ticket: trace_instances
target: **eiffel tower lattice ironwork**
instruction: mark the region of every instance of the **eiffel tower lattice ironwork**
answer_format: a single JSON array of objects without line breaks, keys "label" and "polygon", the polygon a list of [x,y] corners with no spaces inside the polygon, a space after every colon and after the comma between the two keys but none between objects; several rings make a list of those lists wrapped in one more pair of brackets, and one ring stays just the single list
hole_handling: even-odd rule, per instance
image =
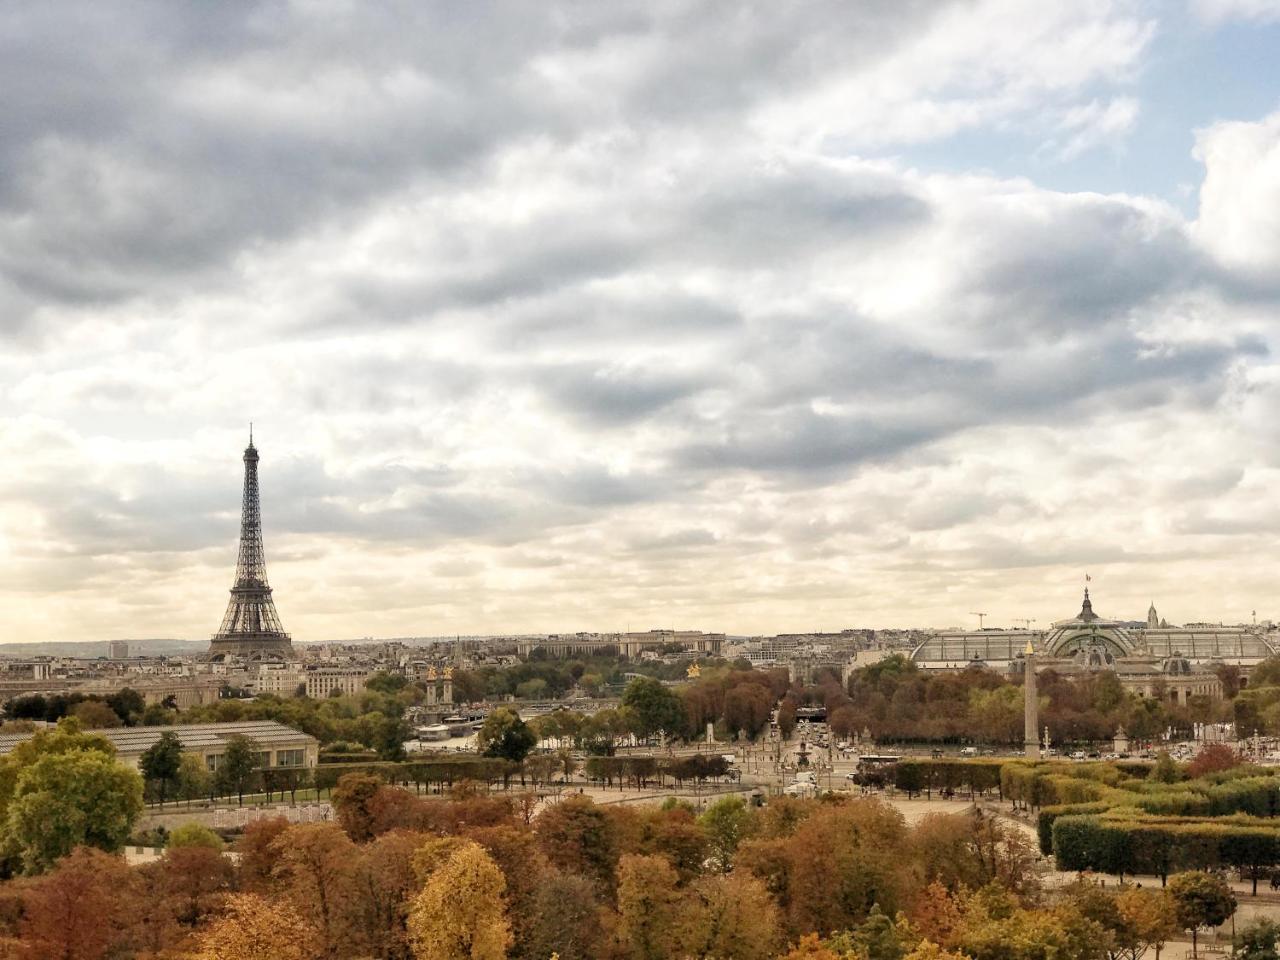
[{"label": "eiffel tower lattice ironwork", "polygon": [[249,444],[244,453],[244,481],[240,538],[235,581],[228,606],[219,630],[212,638],[209,653],[213,656],[235,655],[253,659],[293,658],[291,638],[284,630],[272,598],[272,591],[267,579],[262,534],[257,468],[259,456],[253,442],[251,428]]}]

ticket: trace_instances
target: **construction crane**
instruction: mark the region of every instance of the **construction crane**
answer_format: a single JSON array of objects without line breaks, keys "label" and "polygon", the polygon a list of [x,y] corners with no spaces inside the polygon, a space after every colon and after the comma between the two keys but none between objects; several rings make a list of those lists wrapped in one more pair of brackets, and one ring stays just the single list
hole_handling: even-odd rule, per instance
[{"label": "construction crane", "polygon": [[970,616],[971,615],[978,617],[979,621],[979,628],[980,630],[984,629],[984,619],[988,614],[984,612],[970,612]]},{"label": "construction crane", "polygon": [[1014,618],[1014,623],[1023,623],[1025,629],[1030,629],[1031,625],[1038,621],[1034,618]]}]

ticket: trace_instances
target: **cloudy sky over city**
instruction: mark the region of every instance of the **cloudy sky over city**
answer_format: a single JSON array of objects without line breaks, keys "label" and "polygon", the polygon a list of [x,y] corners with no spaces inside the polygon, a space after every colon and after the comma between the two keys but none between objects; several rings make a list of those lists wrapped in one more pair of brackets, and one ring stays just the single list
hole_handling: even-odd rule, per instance
[{"label": "cloudy sky over city", "polygon": [[0,626],[1,641],[210,636],[220,621],[234,569],[243,452],[251,419],[259,451],[268,566],[283,622],[296,639],[674,627],[753,633],[865,626],[1001,624],[1072,616],[1087,571],[1101,614],[1140,619],[1152,599],[1171,622],[1280,616],[1280,0],[1040,0],[581,3],[111,2],[8,4],[0,14]]}]

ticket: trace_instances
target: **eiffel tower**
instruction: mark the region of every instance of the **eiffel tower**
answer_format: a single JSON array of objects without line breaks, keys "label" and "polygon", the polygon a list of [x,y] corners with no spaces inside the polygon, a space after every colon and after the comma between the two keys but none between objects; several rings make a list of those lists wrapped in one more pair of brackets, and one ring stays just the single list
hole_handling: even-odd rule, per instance
[{"label": "eiffel tower", "polygon": [[233,655],[255,660],[274,659],[292,659],[294,655],[289,635],[283,629],[272,598],[272,590],[267,581],[262,535],[257,470],[259,455],[254,446],[251,427],[249,444],[244,453],[244,482],[240,539],[235,581],[228,606],[219,631],[212,637],[209,654],[212,659],[220,659]]}]

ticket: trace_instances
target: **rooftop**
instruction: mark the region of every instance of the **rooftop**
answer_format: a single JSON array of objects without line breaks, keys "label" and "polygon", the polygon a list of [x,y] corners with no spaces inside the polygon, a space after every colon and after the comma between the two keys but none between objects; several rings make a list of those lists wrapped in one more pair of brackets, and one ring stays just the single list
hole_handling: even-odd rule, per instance
[{"label": "rooftop", "polygon": [[[90,731],[101,735],[112,743],[121,757],[131,757],[143,753],[159,740],[161,734],[170,731],[176,733],[185,750],[196,751],[218,746],[234,735],[246,736],[262,746],[316,739],[275,721],[243,721],[227,723],[129,727]],[[0,755],[8,754],[19,744],[34,737],[35,733],[0,734]]]}]

